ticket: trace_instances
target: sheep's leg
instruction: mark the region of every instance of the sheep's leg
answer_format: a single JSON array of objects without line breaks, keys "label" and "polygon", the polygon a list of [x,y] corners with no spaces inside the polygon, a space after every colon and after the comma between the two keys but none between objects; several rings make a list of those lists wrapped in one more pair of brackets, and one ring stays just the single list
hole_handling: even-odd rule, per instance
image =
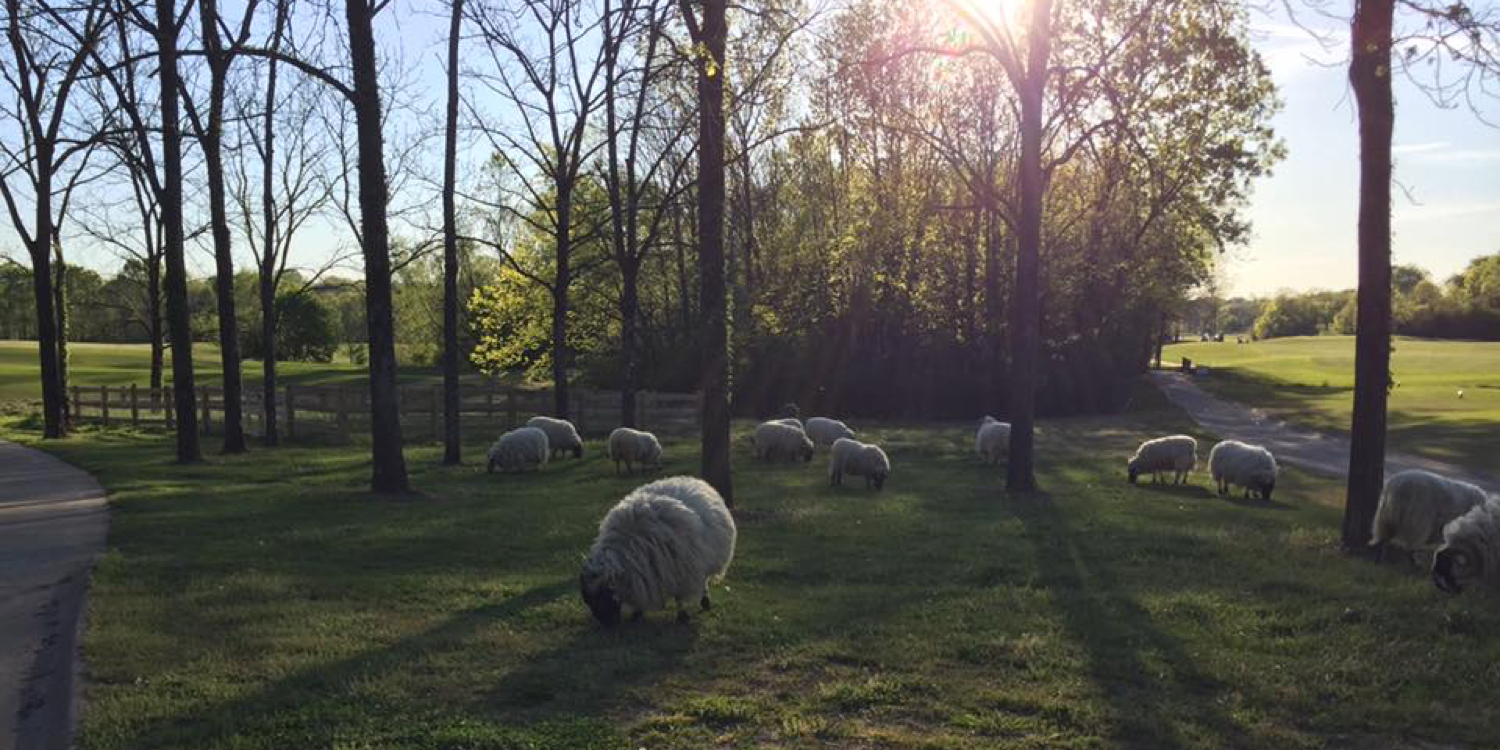
[{"label": "sheep's leg", "polygon": [[683,602],[681,598],[675,599],[677,611],[676,616],[676,621],[681,624],[686,624],[691,621],[691,617],[683,605]]},{"label": "sheep's leg", "polygon": [[1386,555],[1387,548],[1390,544],[1387,542],[1383,542],[1376,546],[1376,563],[1383,563]]}]

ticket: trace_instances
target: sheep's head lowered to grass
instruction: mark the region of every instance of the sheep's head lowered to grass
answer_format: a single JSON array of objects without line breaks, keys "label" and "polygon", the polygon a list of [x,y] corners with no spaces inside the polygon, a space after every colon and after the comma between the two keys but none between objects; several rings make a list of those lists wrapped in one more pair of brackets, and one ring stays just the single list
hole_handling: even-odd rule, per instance
[{"label": "sheep's head lowered to grass", "polygon": [[601,560],[590,558],[585,564],[579,578],[582,597],[595,619],[607,627],[614,627],[622,621],[623,605],[607,571],[609,567]]},{"label": "sheep's head lowered to grass", "polygon": [[1450,594],[1460,594],[1466,582],[1480,576],[1483,568],[1478,550],[1470,549],[1464,546],[1455,546],[1445,545],[1434,554],[1432,569],[1433,581],[1438,588]]}]

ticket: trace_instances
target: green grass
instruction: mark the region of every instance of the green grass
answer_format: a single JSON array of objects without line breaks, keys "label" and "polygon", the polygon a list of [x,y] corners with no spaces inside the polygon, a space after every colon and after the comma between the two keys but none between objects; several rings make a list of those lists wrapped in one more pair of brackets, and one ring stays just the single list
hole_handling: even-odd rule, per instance
[{"label": "green grass", "polygon": [[[146,344],[111,344],[69,343],[69,385],[89,386],[137,384],[143,386],[149,382],[150,350]],[[36,341],[0,341],[0,401],[41,399],[40,376]],[[304,385],[362,385],[367,382],[368,370],[365,365],[350,364],[341,354],[333,363],[285,362],[278,364],[278,381],[283,384]],[[215,386],[222,384],[222,370],[218,346],[197,343],[194,347],[195,374],[201,385]],[[400,382],[418,382],[437,379],[437,371],[432,367],[404,366],[397,369]],[[261,382],[262,363],[256,359],[243,362],[242,371],[247,384]],[[168,351],[164,365],[164,382],[171,383],[171,357]]]},{"label": "green grass", "polygon": [[[1445,341],[1399,338],[1394,343],[1392,371],[1396,386],[1389,392],[1389,448],[1451,462],[1485,473],[1495,472],[1500,443],[1500,343]],[[1353,388],[1354,340],[1346,335],[1276,339],[1240,345],[1233,342],[1171,345],[1164,350],[1165,363],[1178,363],[1183,356],[1210,367],[1210,375],[1197,381],[1217,395],[1264,409],[1289,420],[1338,434],[1348,433]]]},{"label": "green grass", "polygon": [[[419,498],[379,500],[363,492],[368,456],[357,448],[293,447],[177,467],[165,435],[90,431],[45,447],[96,473],[114,495],[110,544],[96,572],[85,644],[88,683],[83,748],[405,748],[512,750],[554,748],[1398,748],[1420,739],[1493,747],[1500,734],[1500,706],[1485,686],[1500,684],[1500,609],[1482,596],[1444,597],[1417,571],[1356,561],[1336,551],[1338,485],[1290,469],[1271,504],[1214,497],[1201,473],[1186,488],[1126,485],[1122,463],[1139,438],[1189,428],[1149,390],[1129,416],[1043,422],[1039,436],[1041,497],[1007,497],[1001,475],[971,458],[971,424],[857,425],[892,454],[895,470],[884,492],[827,488],[823,463],[762,466],[736,438],[739,552],[712,610],[683,627],[661,612],[611,633],[593,625],[576,592],[577,568],[604,511],[640,479],[616,477],[597,450],[530,475],[489,477],[478,467],[440,468],[435,446],[408,451]],[[668,472],[693,472],[698,462],[693,442],[668,440]]]}]

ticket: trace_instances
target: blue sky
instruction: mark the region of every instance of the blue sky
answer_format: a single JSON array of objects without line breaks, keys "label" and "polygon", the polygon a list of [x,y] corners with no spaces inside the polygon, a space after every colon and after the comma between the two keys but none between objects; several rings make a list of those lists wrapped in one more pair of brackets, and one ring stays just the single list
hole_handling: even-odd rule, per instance
[{"label": "blue sky", "polygon": [[[1356,282],[1357,123],[1344,65],[1347,29],[1330,25],[1337,46],[1324,50],[1312,35],[1281,18],[1259,18],[1257,44],[1269,62],[1285,104],[1274,125],[1288,148],[1287,158],[1256,185],[1250,212],[1255,234],[1248,247],[1232,251],[1225,266],[1229,289],[1236,294],[1269,295],[1283,289],[1352,288]],[[1397,187],[1393,193],[1394,262],[1421,265],[1441,280],[1458,271],[1475,255],[1500,252],[1500,130],[1485,124],[1468,108],[1443,109],[1433,104],[1421,90],[1398,76],[1395,146]],[[1500,102],[1489,100],[1486,115],[1491,122],[1500,121]]]}]

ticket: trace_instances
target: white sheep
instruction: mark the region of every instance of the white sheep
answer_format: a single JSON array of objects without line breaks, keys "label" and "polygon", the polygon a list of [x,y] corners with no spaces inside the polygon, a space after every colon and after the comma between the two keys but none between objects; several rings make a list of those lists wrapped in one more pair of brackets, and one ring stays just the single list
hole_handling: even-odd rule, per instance
[{"label": "white sheep", "polygon": [[873,487],[877,490],[881,489],[891,470],[889,459],[882,449],[877,445],[864,443],[848,438],[839,438],[832,443],[829,471],[831,486],[841,486],[844,474],[864,477],[866,488]]},{"label": "white sheep", "polygon": [[607,447],[609,457],[614,461],[617,474],[622,461],[627,472],[633,472],[635,463],[660,469],[662,461],[662,446],[654,434],[625,427],[618,427],[608,436]]},{"label": "white sheep", "polygon": [[1238,485],[1244,488],[1246,498],[1253,492],[1266,500],[1270,500],[1278,475],[1278,468],[1273,455],[1265,448],[1233,440],[1224,440],[1215,445],[1209,456],[1210,471],[1220,496],[1228,493],[1230,485]]},{"label": "white sheep", "polygon": [[580,574],[581,595],[596,619],[607,627],[617,625],[626,611],[639,618],[644,612],[664,608],[669,600],[675,600],[679,622],[690,619],[683,603],[696,601],[704,611],[712,606],[707,591],[710,579],[723,576],[732,561],[737,533],[735,523],[719,494],[709,484],[697,478],[680,476],[654,481],[632,491],[606,514]]},{"label": "white sheep", "polygon": [[975,449],[978,456],[987,463],[992,465],[998,463],[999,459],[1008,454],[1010,442],[1011,424],[1004,422],[1000,422],[989,416],[985,416],[981,422],[976,434]]},{"label": "white sheep", "polygon": [[755,454],[757,458],[768,460],[797,460],[810,461],[814,451],[812,441],[802,429],[779,421],[761,423],[756,429],[753,436]]},{"label": "white sheep", "polygon": [[572,451],[574,458],[581,458],[583,454],[583,442],[578,432],[572,423],[566,420],[543,416],[535,416],[528,420],[527,425],[543,430],[547,434],[554,459],[559,451]]},{"label": "white sheep", "polygon": [[1435,549],[1442,541],[1443,528],[1450,522],[1486,500],[1484,491],[1472,484],[1447,478],[1425,470],[1415,469],[1397,473],[1386,480],[1372,525],[1370,545],[1379,547],[1379,558],[1383,559],[1388,544],[1394,542],[1408,552]]},{"label": "white sheep", "polygon": [[780,424],[785,426],[794,427],[799,430],[805,431],[805,426],[800,420],[794,417],[785,417],[783,418],[769,420],[770,423]]},{"label": "white sheep", "polygon": [[835,441],[841,438],[854,438],[856,433],[841,421],[824,417],[811,417],[806,422],[804,429],[816,446],[823,447],[831,446]]},{"label": "white sheep", "polygon": [[1441,590],[1454,594],[1460,593],[1466,584],[1473,581],[1485,582],[1494,587],[1500,587],[1500,498],[1492,497],[1447,524],[1443,531],[1443,542],[1434,555],[1432,573],[1434,582]]},{"label": "white sheep", "polygon": [[1174,484],[1182,484],[1197,464],[1197,442],[1193,437],[1184,435],[1173,435],[1142,442],[1128,464],[1128,478],[1130,483],[1134,484],[1142,473],[1152,473],[1155,481],[1160,481],[1162,472],[1169,471],[1174,472]]},{"label": "white sheep", "polygon": [[529,467],[540,469],[547,464],[550,452],[548,436],[543,430],[533,427],[522,427],[507,432],[500,436],[490,448],[487,454],[488,461],[487,472],[492,473],[497,470],[506,472],[517,471]]}]

